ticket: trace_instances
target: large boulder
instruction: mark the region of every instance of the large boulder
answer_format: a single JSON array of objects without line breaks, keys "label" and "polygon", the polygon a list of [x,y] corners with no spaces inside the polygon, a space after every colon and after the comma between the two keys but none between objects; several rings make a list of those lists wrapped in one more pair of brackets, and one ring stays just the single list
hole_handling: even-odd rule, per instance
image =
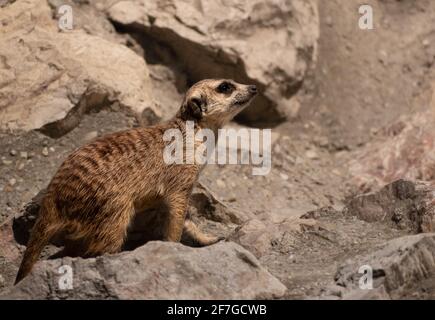
[{"label": "large boulder", "polygon": [[350,200],[345,209],[345,214],[355,216],[368,222],[383,222],[409,231],[414,233],[435,231],[435,186],[433,182],[397,180],[378,191],[359,195]]},{"label": "large boulder", "polygon": [[[32,273],[19,284],[3,295],[3,298],[16,299],[261,299],[281,298],[285,293],[287,288],[264,269],[252,254],[234,243],[226,242],[203,248],[192,248],[179,244],[164,242],[151,242],[133,251],[87,259],[67,258],[41,261],[37,263]],[[60,266],[69,266],[72,273],[72,289],[62,285],[64,274],[59,274]]]},{"label": "large boulder", "polygon": [[[431,279],[435,279],[435,233],[417,235],[402,237],[389,241],[377,250],[364,256],[358,256],[347,263],[339,267],[335,279],[335,284],[343,289],[340,293],[341,297],[345,299],[391,299],[416,297],[415,288],[418,288],[421,283]],[[361,268],[363,265],[366,271],[368,266],[371,268],[373,279],[372,288],[360,285],[363,274]],[[432,287],[432,292],[421,293],[424,294],[435,294]]]},{"label": "large boulder", "polygon": [[274,249],[278,250],[282,250],[281,243],[286,234],[290,232],[300,233],[310,229],[318,229],[322,227],[318,222],[313,219],[306,219],[297,217],[283,217],[282,215],[280,220],[274,220],[279,215],[270,214],[270,220],[265,219],[261,220],[254,218],[249,220],[236,228],[229,238],[242,246],[254,254],[258,259],[269,253]]},{"label": "large boulder", "polygon": [[81,29],[64,32],[59,32],[56,20],[52,20],[52,11],[47,3],[35,0],[18,1],[2,9],[0,39],[0,129],[29,130],[42,128],[51,136],[58,136],[75,127],[80,120],[81,115],[91,109],[116,103],[140,116],[153,114],[157,118],[159,113],[155,108],[151,95],[151,88],[147,66],[142,58],[126,47],[87,33]]},{"label": "large boulder", "polygon": [[352,183],[357,186],[359,190],[369,191],[399,179],[418,180],[425,180],[429,181],[435,179],[435,83],[432,92],[433,90],[433,96],[431,105],[427,107],[425,111],[419,112],[409,115],[404,115],[389,126],[380,131],[375,139],[360,150],[355,152],[352,159],[349,164],[349,170],[352,177]]},{"label": "large boulder", "polygon": [[185,71],[192,82],[205,78],[232,78],[240,82],[256,83],[260,88],[261,94],[252,105],[240,115],[240,119],[252,124],[268,125],[282,121],[290,110],[290,99],[300,87],[307,72],[316,60],[317,40],[319,33],[317,5],[315,0],[304,1],[300,0],[255,1],[236,0],[229,4],[225,1],[198,1],[194,0],[166,1],[133,0],[131,1],[111,1],[106,10],[110,18],[120,30],[134,34],[143,45],[149,60],[157,59]]}]

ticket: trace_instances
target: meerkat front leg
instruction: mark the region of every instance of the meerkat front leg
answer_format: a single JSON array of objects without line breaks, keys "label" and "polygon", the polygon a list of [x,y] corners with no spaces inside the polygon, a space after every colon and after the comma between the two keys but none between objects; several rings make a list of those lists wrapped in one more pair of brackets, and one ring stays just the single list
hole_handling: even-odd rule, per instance
[{"label": "meerkat front leg", "polygon": [[167,197],[166,201],[168,205],[169,209],[168,222],[167,220],[166,229],[164,233],[164,240],[169,241],[175,242],[179,242],[181,238],[185,221],[188,204],[188,195],[182,193],[178,194],[174,194]]},{"label": "meerkat front leg", "polygon": [[208,246],[216,243],[220,241],[225,239],[224,237],[220,237],[212,236],[202,232],[191,219],[187,218],[184,223],[184,229],[183,231],[186,236],[192,240],[196,245],[201,246]]}]

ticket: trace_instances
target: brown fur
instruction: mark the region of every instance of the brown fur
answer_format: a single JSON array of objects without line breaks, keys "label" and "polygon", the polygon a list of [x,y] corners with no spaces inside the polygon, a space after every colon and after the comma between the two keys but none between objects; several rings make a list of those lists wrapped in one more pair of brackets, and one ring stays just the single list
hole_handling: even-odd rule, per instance
[{"label": "brown fur", "polygon": [[16,279],[16,283],[22,280],[31,270],[44,247],[56,233],[63,232],[67,234],[68,241],[64,251],[74,255],[86,257],[119,252],[124,242],[128,227],[135,213],[141,211],[146,205],[163,200],[169,209],[168,221],[165,225],[164,240],[179,242],[183,231],[199,245],[210,245],[221,239],[203,234],[190,219],[186,219],[186,213],[191,192],[203,166],[196,164],[167,165],[163,160],[163,151],[167,143],[162,138],[165,131],[172,128],[180,129],[185,134],[186,120],[195,120],[195,129],[208,128],[216,131],[248,105],[256,93],[255,87],[238,84],[230,80],[205,80],[196,84],[187,92],[181,108],[175,117],[166,123],[150,127],[133,129],[112,134],[98,139],[78,149],[68,156],[52,179],[42,202],[39,216],[33,229]]}]

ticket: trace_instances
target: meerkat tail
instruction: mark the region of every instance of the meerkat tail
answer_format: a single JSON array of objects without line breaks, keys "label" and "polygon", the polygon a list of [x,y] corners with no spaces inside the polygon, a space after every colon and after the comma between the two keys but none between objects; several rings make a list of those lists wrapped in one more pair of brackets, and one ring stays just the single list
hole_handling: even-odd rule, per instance
[{"label": "meerkat tail", "polygon": [[29,274],[33,266],[36,262],[45,246],[50,240],[53,235],[59,230],[58,225],[53,225],[52,223],[48,222],[46,217],[43,216],[42,207],[39,216],[32,230],[31,235],[29,240],[18,272],[16,278],[14,285],[18,284],[21,280]]},{"label": "meerkat tail", "polygon": [[188,219],[186,219],[184,225],[183,232],[192,240],[198,245],[201,246],[206,246],[214,244],[224,239],[221,237],[217,237],[206,234],[201,231],[192,220]]}]

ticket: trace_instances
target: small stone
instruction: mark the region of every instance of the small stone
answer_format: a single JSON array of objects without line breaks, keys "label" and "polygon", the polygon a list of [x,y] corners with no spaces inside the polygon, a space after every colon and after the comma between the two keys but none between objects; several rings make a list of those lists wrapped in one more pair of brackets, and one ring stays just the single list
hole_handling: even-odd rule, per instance
[{"label": "small stone", "polygon": [[25,165],[24,161],[23,163],[22,161],[18,166],[18,168],[17,169],[21,171],[22,170],[24,169]]},{"label": "small stone", "polygon": [[98,137],[98,132],[96,131],[92,131],[88,132],[88,133],[84,135],[83,140],[84,141],[86,141],[84,142],[90,141]]},{"label": "small stone", "polygon": [[296,166],[297,165],[302,165],[304,163],[304,159],[298,156],[297,156],[294,162]]},{"label": "small stone", "polygon": [[10,186],[14,186],[16,184],[17,180],[14,178],[12,178],[8,181]]},{"label": "small stone", "polygon": [[386,64],[388,60],[388,53],[384,50],[380,50],[379,53],[379,59],[378,57],[379,61],[383,64]]},{"label": "small stone", "polygon": [[226,186],[225,182],[223,180],[219,179],[218,178],[216,182],[218,187],[221,188],[225,188]]},{"label": "small stone", "polygon": [[289,177],[287,174],[281,173],[280,173],[280,177],[284,180],[286,181],[290,178]]},{"label": "small stone", "polygon": [[330,27],[333,25],[333,21],[331,16],[327,16],[325,20],[326,24]]},{"label": "small stone", "polygon": [[20,157],[24,159],[27,159],[28,157],[28,153],[24,151],[20,152]]},{"label": "small stone", "polygon": [[49,152],[47,147],[44,147],[42,151],[42,155],[47,156],[49,155]]},{"label": "small stone", "polygon": [[308,150],[306,153],[306,157],[310,159],[319,159],[319,157],[317,153],[313,150]]},{"label": "small stone", "polygon": [[341,172],[339,170],[335,169],[334,170],[333,168],[332,173],[338,176],[341,176]]},{"label": "small stone", "polygon": [[428,47],[430,45],[430,41],[428,39],[424,39],[422,42],[422,43],[424,47]]},{"label": "small stone", "polygon": [[52,147],[50,147],[49,150],[51,152],[55,152],[55,149]]},{"label": "small stone", "polygon": [[6,159],[2,160],[2,163],[5,165],[11,165],[13,162],[11,160],[7,160]]},{"label": "small stone", "polygon": [[17,151],[12,149],[11,151],[10,149],[10,155],[12,156],[16,156],[17,155]]},{"label": "small stone", "polygon": [[290,118],[296,118],[298,115],[301,108],[301,105],[298,99],[294,98],[292,100],[291,98],[288,109],[288,114]]}]

